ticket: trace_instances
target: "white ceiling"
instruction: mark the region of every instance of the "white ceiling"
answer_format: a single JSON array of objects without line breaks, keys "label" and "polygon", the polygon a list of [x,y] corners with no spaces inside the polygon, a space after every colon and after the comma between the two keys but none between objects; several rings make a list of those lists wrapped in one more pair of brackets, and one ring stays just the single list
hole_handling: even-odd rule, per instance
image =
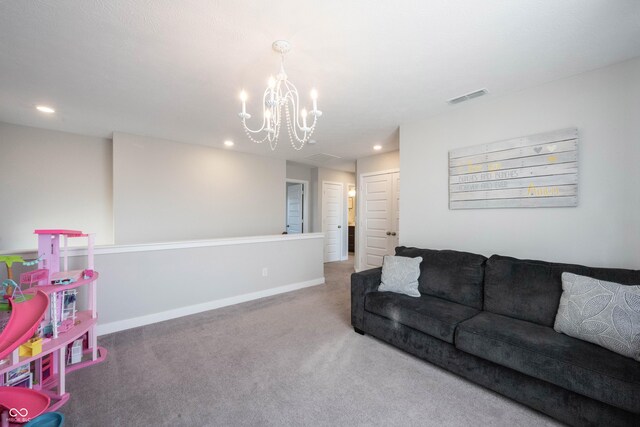
[{"label": "white ceiling", "polygon": [[[301,162],[314,153],[329,153],[346,159],[325,166],[352,171],[354,158],[373,154],[372,145],[381,143],[385,152],[398,148],[398,125],[452,109],[445,100],[481,88],[487,88],[493,97],[600,67],[640,55],[640,1],[634,0],[465,0],[416,1],[348,0],[221,1],[201,0],[54,0],[42,1],[0,0],[0,121],[107,137],[118,131],[220,147],[225,139],[234,139],[236,150],[281,157]],[[280,38],[289,39],[294,47],[286,62],[289,77],[304,95],[314,85],[320,93],[319,108],[324,111],[315,135],[318,143],[296,153],[284,139],[274,154],[267,147],[249,142],[240,128],[238,92],[244,87],[250,94],[249,111],[257,115],[256,100],[264,89],[267,77],[277,71],[279,57],[271,51],[271,41]],[[33,110],[36,104],[53,105],[58,113],[49,117]]]}]

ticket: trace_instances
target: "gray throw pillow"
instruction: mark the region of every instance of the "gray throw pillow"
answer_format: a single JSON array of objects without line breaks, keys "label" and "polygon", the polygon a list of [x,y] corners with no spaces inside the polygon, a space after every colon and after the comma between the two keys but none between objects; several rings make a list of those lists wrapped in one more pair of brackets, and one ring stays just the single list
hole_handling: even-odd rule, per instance
[{"label": "gray throw pillow", "polygon": [[555,321],[554,330],[576,338],[596,344],[620,354],[640,361],[640,286],[628,286],[564,272],[562,276],[562,285],[563,291]]},{"label": "gray throw pillow", "polygon": [[408,295],[414,297],[422,296],[418,290],[418,278],[420,274],[420,264],[422,261],[422,257],[413,258],[397,256],[384,256],[382,270],[381,284],[378,289],[380,291],[394,292]]}]

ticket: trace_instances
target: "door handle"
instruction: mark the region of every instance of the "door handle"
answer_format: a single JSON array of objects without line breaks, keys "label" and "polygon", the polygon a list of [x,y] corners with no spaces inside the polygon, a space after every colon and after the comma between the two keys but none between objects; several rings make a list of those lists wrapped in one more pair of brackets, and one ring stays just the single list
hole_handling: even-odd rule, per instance
[{"label": "door handle", "polygon": [[340,229],[341,227],[341,225],[339,225],[336,227]]},{"label": "door handle", "polygon": [[396,236],[396,232],[391,232],[392,237],[393,236]]},{"label": "door handle", "polygon": [[387,231],[386,234],[387,236],[391,236],[391,232]]}]

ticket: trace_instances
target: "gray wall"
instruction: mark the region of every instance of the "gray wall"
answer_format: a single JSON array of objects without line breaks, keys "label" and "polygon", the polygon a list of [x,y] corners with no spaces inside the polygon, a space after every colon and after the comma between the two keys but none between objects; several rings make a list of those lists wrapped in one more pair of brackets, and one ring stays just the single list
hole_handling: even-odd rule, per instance
[{"label": "gray wall", "polygon": [[295,179],[300,180],[311,181],[311,172],[312,166],[289,161],[286,161],[286,179]]},{"label": "gray wall", "polygon": [[378,172],[395,169],[399,169],[400,165],[400,154],[399,150],[389,152],[365,157],[357,159],[356,166],[356,174],[359,180],[360,175],[366,173]]},{"label": "gray wall", "polygon": [[2,205],[0,216],[0,251],[33,248],[38,244],[32,231],[38,228],[68,228],[97,233],[97,244],[113,244],[112,193],[112,140],[43,129],[0,123],[0,198]]},{"label": "gray wall", "polygon": [[[640,124],[640,58],[551,83],[500,98],[483,98],[463,104],[448,113],[429,119],[403,125],[400,130],[401,206],[400,232],[401,244],[432,248],[447,248],[477,252],[485,255],[498,254],[601,266],[640,268]],[[576,126],[579,131],[579,207],[573,208],[462,210],[448,210],[448,151],[452,149]]]},{"label": "gray wall", "polygon": [[[101,326],[192,306],[284,286],[294,285],[323,277],[322,256],[322,238],[311,239],[198,248],[100,255],[96,256],[96,268],[102,275],[99,283],[98,304]],[[102,326],[102,332],[121,328],[113,326]],[[261,276],[263,267],[268,268],[268,277]]]},{"label": "gray wall", "polygon": [[115,133],[113,142],[115,243],[122,244],[257,235],[280,234],[283,230],[285,218],[285,160],[271,158],[249,154],[120,133]]}]

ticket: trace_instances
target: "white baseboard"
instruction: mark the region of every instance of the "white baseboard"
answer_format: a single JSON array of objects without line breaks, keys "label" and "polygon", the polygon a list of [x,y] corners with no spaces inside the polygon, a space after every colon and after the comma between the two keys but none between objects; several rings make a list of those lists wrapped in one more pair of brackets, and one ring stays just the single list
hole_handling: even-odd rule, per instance
[{"label": "white baseboard", "polygon": [[97,325],[97,336],[104,335],[137,327],[181,317],[206,311],[237,304],[270,296],[288,292],[312,286],[323,284],[325,281],[324,277],[314,279],[264,290],[222,299],[210,301],[204,303],[182,307],[166,311],[118,321]]}]

